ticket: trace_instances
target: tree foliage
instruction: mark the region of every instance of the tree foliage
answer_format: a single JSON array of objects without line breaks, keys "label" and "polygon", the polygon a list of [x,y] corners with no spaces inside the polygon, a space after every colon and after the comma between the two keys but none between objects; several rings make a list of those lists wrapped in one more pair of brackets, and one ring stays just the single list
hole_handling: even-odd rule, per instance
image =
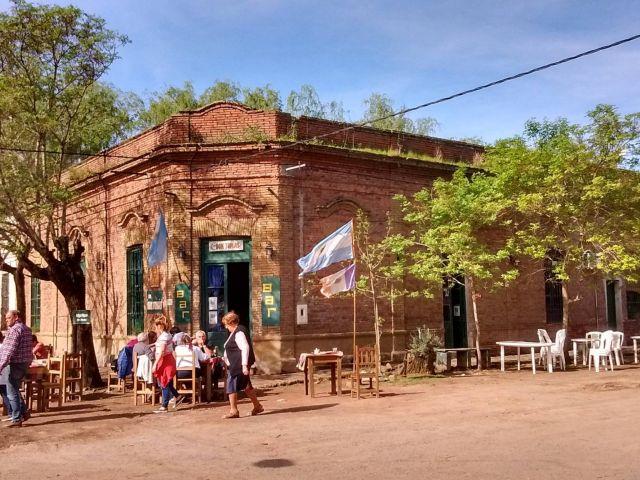
[{"label": "tree foliage", "polygon": [[437,179],[431,188],[424,188],[409,198],[402,196],[395,197],[400,201],[409,233],[404,235],[397,234],[389,240],[398,254],[404,255],[407,272],[422,282],[427,291],[439,290],[448,283],[464,281],[471,292],[475,330],[475,344],[480,358],[481,323],[478,314],[477,303],[481,289],[490,289],[506,284],[517,276],[517,270],[509,267],[507,261],[511,255],[509,238],[507,234],[487,235],[490,229],[498,230],[510,228],[511,222],[507,215],[510,202],[495,185],[495,177],[481,172],[472,173],[460,168],[454,174],[452,179]]},{"label": "tree foliage", "polygon": [[[392,116],[396,110],[391,99],[387,95],[379,93],[372,93],[364,102],[365,110],[362,122],[370,122],[371,127],[382,129],[402,132],[420,135],[433,135],[438,127],[438,123],[434,118],[428,117],[420,118],[415,121],[408,117],[404,114]],[[404,110],[404,106],[398,110]],[[383,118],[382,120],[373,120]]]},{"label": "tree foliage", "polygon": [[540,260],[553,261],[555,277],[563,281],[564,327],[569,328],[569,295],[567,289],[567,280],[596,274],[608,277],[622,276],[632,281],[638,280],[640,271],[640,184],[637,171],[628,169],[638,166],[640,137],[640,114],[620,115],[612,106],[600,105],[588,113],[588,123],[584,126],[571,124],[566,120],[528,122],[522,136],[501,141],[489,150],[484,166],[495,177],[496,187],[507,198],[511,198],[510,215],[514,219],[512,243],[519,253]]},{"label": "tree foliage", "polygon": [[299,92],[291,91],[287,98],[286,107],[286,111],[295,116],[304,116],[327,119],[337,121],[344,121],[345,117],[344,109],[341,103],[334,101],[327,102],[325,103],[321,101],[317,92],[313,86],[306,84],[301,86]]},{"label": "tree foliage", "polygon": [[[127,42],[127,38],[107,28],[103,19],[89,15],[75,7],[37,6],[21,0],[15,0],[10,11],[0,15],[0,143],[23,151],[7,150],[0,152],[0,248],[17,256],[19,269],[26,268],[33,277],[52,281],[64,297],[69,311],[84,308],[85,280],[81,265],[83,249],[79,239],[70,240],[67,210],[74,193],[63,184],[63,172],[78,159],[66,153],[101,148],[126,133],[132,121],[118,91],[97,82],[117,57],[117,47]],[[95,384],[100,383],[90,325],[79,330],[74,328],[74,347],[78,339],[87,362],[87,377]]]}]

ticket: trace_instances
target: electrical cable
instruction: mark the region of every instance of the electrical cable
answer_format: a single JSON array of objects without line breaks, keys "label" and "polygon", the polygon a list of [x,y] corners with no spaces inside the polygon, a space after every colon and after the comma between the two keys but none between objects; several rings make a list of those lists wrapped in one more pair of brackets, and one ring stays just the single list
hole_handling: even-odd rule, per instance
[{"label": "electrical cable", "polygon": [[[308,139],[297,141],[253,154],[240,159],[252,157],[276,150],[289,148],[299,145],[304,145],[310,142],[348,131],[355,128],[367,126],[371,124],[445,102],[501,84],[517,79],[566,63],[640,39],[640,34],[636,34],[611,43],[567,57],[487,83],[414,106],[400,110],[384,116],[369,120],[355,123],[334,131],[312,137]],[[143,158],[146,154],[135,156],[129,156],[110,154],[105,151],[93,154],[47,150],[45,153],[73,155],[89,157],[94,156],[99,157],[124,158],[128,159]],[[28,149],[0,146],[0,151],[13,151],[27,153],[34,153],[43,152],[33,149]]]}]

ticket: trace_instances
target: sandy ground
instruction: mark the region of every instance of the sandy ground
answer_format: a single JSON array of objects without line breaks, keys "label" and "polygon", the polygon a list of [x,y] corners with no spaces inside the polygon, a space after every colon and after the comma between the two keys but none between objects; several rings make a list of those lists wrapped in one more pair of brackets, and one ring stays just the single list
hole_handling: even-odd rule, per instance
[{"label": "sandy ground", "polygon": [[[562,373],[500,372],[432,379],[406,385],[383,384],[383,397],[356,401],[346,394],[340,398],[326,395],[311,399],[304,396],[302,384],[264,390],[262,400],[267,411],[261,416],[222,421],[227,405],[212,404],[161,415],[151,413],[151,406],[133,407],[130,395],[94,395],[94,399],[35,416],[21,429],[0,429],[0,479],[78,479],[215,479],[228,477],[266,479],[397,478],[472,479],[640,479],[640,367],[631,365],[612,372],[596,374],[582,369]],[[242,404],[242,413],[248,416],[250,405]],[[321,393],[328,391],[327,383],[318,387]]]}]

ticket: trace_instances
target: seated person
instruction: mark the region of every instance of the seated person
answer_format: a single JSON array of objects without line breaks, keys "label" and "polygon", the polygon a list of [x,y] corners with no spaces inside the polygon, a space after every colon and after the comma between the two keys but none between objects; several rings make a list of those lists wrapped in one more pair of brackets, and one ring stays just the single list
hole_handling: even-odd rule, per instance
[{"label": "seated person", "polygon": [[186,335],[186,333],[181,331],[178,327],[174,325],[169,331],[169,332],[172,336],[172,341],[173,339],[174,346],[180,345],[182,343],[181,340],[184,335]]},{"label": "seated person", "polygon": [[[188,335],[184,334],[180,340],[181,343],[175,347],[176,365],[177,369],[184,368],[191,368],[193,365],[193,358],[192,354],[195,353],[196,367],[196,376],[201,377],[201,370],[200,365],[209,362],[210,358],[207,354],[203,353],[199,348],[194,348],[191,344],[191,339]],[[187,370],[178,370],[177,375],[178,379],[184,379],[191,378],[191,372]]]},{"label": "seated person", "polygon": [[213,350],[211,350],[207,344],[207,337],[206,332],[200,330],[195,333],[195,338],[193,341],[193,346],[196,347],[209,356],[213,356]]},{"label": "seated person", "polygon": [[206,344],[207,338],[206,332],[200,330],[195,333],[195,338],[193,342],[194,348],[199,349],[207,355],[211,357],[212,369],[211,374],[214,388],[218,388],[218,382],[224,375],[224,363],[221,358],[217,356],[217,348],[212,349]]},{"label": "seated person", "polygon": [[36,360],[37,359],[46,359],[49,355],[49,351],[47,347],[43,343],[39,342],[36,335],[32,335],[32,343],[33,345],[32,352]]},{"label": "seated person", "polygon": [[137,354],[138,356],[147,355],[152,362],[154,359],[154,355],[155,345],[153,345],[158,335],[154,332],[143,332],[137,335],[138,342],[133,348],[132,354]]}]

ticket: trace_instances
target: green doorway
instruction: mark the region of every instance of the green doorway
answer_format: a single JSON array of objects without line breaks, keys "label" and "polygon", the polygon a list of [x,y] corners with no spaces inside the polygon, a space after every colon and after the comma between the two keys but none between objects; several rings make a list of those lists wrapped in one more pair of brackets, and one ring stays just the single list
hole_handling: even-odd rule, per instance
[{"label": "green doorway", "polygon": [[466,302],[465,285],[463,276],[457,276],[453,279],[449,280],[445,280],[443,287],[443,314],[445,337],[445,348],[460,348],[467,347],[467,333]]},{"label": "green doorway", "polygon": [[239,315],[241,324],[250,331],[251,325],[251,314],[250,310],[251,294],[251,240],[246,238],[227,238],[223,239],[202,239],[201,244],[201,329],[207,332],[210,345],[218,347],[219,352],[223,353],[223,347],[228,335],[221,321],[222,317],[228,312],[233,310]]}]

